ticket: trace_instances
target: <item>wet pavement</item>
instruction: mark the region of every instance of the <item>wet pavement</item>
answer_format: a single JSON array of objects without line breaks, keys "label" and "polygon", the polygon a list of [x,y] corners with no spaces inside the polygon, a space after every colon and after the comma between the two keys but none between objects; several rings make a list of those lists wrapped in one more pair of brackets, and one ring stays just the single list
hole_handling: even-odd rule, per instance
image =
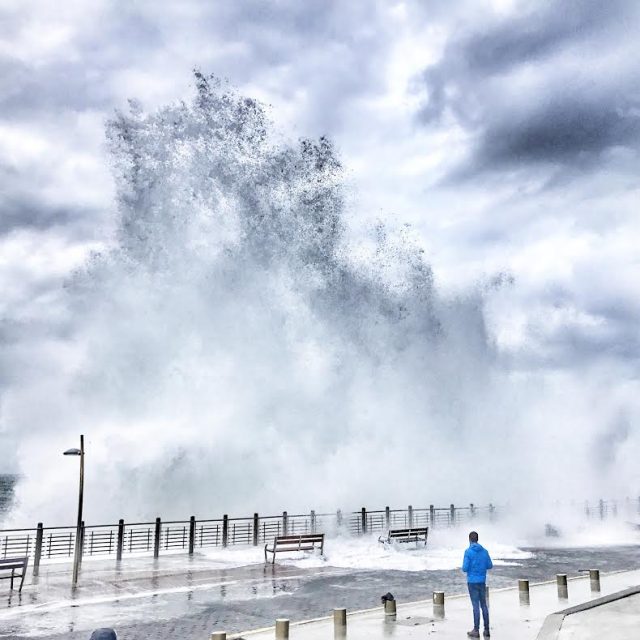
[{"label": "wet pavement", "polygon": [[[335,636],[350,640],[380,640],[390,637],[400,640],[415,640],[427,637],[436,640],[462,640],[472,625],[471,609],[468,596],[446,597],[444,616],[438,616],[431,601],[399,604],[396,616],[386,616],[381,609],[356,613],[347,617],[347,633]],[[568,581],[568,598],[559,598],[555,581],[530,586],[530,604],[520,604],[518,589],[492,590],[490,596],[491,637],[495,640],[535,640],[539,638],[540,630],[547,616],[560,609],[583,604],[595,598],[587,577],[578,577]],[[633,607],[634,603],[627,598],[611,605],[575,615],[577,623],[572,626],[576,634],[563,635],[564,623],[559,636],[555,632],[550,636],[544,635],[547,640],[593,639],[605,637],[609,640],[635,640],[639,635],[626,635],[635,620],[636,626],[640,620],[640,612]],[[324,640],[335,637],[333,619],[324,619],[290,626],[291,640]],[[616,593],[640,582],[640,570],[601,575],[601,596]],[[241,634],[244,640],[273,640],[274,632],[273,628]],[[624,627],[619,626],[616,616],[625,615]],[[569,622],[573,614],[564,619]],[[580,621],[579,616],[588,616]]]},{"label": "wet pavement", "polygon": [[[185,555],[165,556],[156,561],[149,558],[126,559],[118,568],[113,560],[88,560],[83,564],[79,589],[70,590],[70,565],[44,565],[37,583],[28,577],[22,594],[8,594],[7,580],[0,583],[0,638],[18,640],[35,637],[51,640],[88,638],[92,629],[102,626],[115,627],[121,640],[170,639],[205,640],[214,628],[238,632],[272,625],[276,618],[283,617],[298,621],[327,615],[334,607],[344,606],[353,611],[378,606],[381,594],[391,591],[400,603],[430,598],[432,591],[443,590],[448,594],[465,592],[464,575],[457,569],[410,571],[353,568],[279,563],[274,566],[254,562],[245,566],[230,566],[234,554],[216,558],[196,555],[191,558]],[[532,556],[496,566],[490,580],[492,590],[513,585],[518,578],[525,577],[534,582],[551,579],[557,572],[577,576],[579,569],[599,568],[602,572],[640,568],[640,546],[532,550]]]}]

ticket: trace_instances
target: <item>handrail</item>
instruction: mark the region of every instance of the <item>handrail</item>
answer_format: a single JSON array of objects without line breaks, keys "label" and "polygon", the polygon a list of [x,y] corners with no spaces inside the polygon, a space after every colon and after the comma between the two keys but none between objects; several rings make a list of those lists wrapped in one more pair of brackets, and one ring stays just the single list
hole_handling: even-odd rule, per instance
[{"label": "handrail", "polygon": [[[496,512],[496,507],[449,506],[445,507],[430,507],[369,510],[364,508],[356,511],[290,513],[284,512],[273,515],[254,515],[203,519],[158,520],[85,525],[82,530],[82,554],[89,556],[116,556],[120,560],[125,553],[153,553],[156,557],[160,550],[181,551],[193,553],[195,549],[233,545],[259,545],[275,535],[307,535],[319,533],[325,530],[342,530],[353,536],[376,532],[388,525],[428,523],[433,526],[450,526],[476,516],[493,517]],[[38,559],[70,557],[73,552],[77,528],[71,525],[57,527],[41,525],[33,528],[0,529],[0,559],[8,554],[23,553]]]}]

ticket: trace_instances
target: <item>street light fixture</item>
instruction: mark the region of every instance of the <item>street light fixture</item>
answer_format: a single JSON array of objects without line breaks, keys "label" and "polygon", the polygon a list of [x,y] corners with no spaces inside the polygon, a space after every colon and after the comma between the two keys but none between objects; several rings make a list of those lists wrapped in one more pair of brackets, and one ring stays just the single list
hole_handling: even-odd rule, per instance
[{"label": "street light fixture", "polygon": [[83,501],[84,467],[84,436],[80,434],[80,449],[74,448],[68,449],[62,453],[66,456],[80,456],[80,462],[79,495],[77,524],[74,557],[73,570],[73,587],[77,585],[80,561],[82,550],[82,523]]}]

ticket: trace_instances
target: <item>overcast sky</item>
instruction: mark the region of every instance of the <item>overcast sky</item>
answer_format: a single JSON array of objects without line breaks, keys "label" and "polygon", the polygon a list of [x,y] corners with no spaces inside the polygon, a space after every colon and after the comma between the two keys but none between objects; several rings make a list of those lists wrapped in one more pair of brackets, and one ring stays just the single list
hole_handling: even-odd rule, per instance
[{"label": "overcast sky", "polygon": [[0,9],[0,386],[13,378],[11,352],[22,341],[47,329],[64,278],[91,250],[109,242],[113,228],[114,190],[104,138],[104,121],[134,97],[148,109],[192,96],[192,68],[220,75],[241,91],[272,105],[272,116],[285,137],[329,135],[339,149],[351,178],[351,221],[355,231],[378,217],[415,225],[441,287],[457,290],[507,272],[514,282],[492,300],[489,318],[503,352],[516,368],[575,372],[599,366],[637,390],[640,359],[640,223],[638,213],[638,152],[640,137],[639,3],[632,0],[483,1],[253,0],[179,0],[118,2],[114,0],[5,0]]}]

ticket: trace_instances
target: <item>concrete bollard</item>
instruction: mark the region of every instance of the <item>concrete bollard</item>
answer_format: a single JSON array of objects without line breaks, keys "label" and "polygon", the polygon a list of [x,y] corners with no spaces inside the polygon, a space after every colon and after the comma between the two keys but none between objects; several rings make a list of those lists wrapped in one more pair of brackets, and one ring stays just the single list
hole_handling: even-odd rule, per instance
[{"label": "concrete bollard", "polygon": [[334,636],[339,637],[346,636],[347,622],[347,617],[346,608],[336,608],[333,610],[334,630]]},{"label": "concrete bollard", "polygon": [[558,598],[563,599],[568,599],[568,595],[567,574],[557,574],[556,577],[557,586],[558,594]]},{"label": "concrete bollard", "polygon": [[519,600],[521,605],[530,605],[530,597],[529,580],[525,579],[519,579],[518,584]]},{"label": "concrete bollard", "polygon": [[600,571],[596,569],[589,569],[590,586],[592,592],[601,592],[600,579]]},{"label": "concrete bollard", "polygon": [[227,632],[221,631],[223,632],[213,632],[210,637],[210,640],[226,640],[227,636]]},{"label": "concrete bollard", "polygon": [[485,598],[487,606],[487,608],[490,608],[490,590],[488,586],[486,586],[485,589]]},{"label": "concrete bollard", "polygon": [[289,636],[289,619],[277,619],[275,627],[275,636],[276,640],[288,640]]},{"label": "concrete bollard", "polygon": [[433,591],[433,610],[434,618],[443,619],[445,616],[445,596],[444,592],[440,591]]},{"label": "concrete bollard", "polygon": [[394,600],[385,600],[384,605],[384,609],[385,615],[396,615],[397,611],[396,605],[396,601]]}]

